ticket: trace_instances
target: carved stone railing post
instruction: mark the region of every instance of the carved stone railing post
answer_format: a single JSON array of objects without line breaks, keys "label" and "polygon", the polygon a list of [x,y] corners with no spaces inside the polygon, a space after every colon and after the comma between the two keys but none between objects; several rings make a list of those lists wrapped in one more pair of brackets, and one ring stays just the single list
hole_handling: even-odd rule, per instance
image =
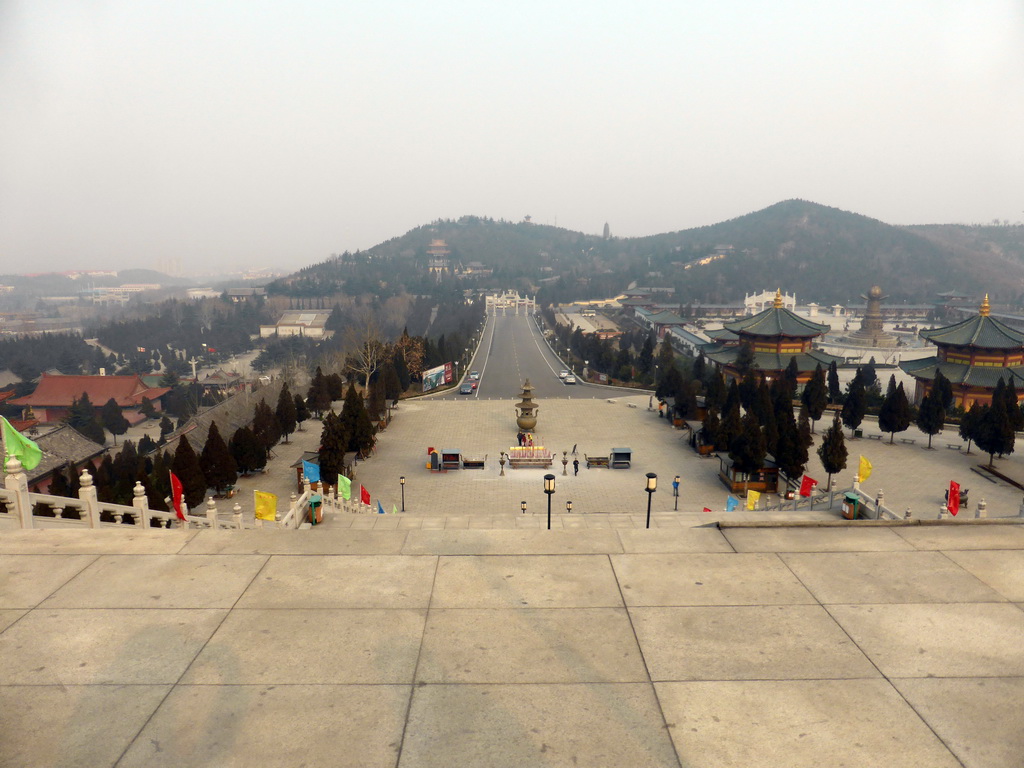
[{"label": "carved stone railing post", "polygon": [[987,518],[987,504],[984,498],[983,498],[978,501],[975,516],[977,518]]},{"label": "carved stone railing post", "polygon": [[4,466],[7,473],[5,480],[5,489],[15,492],[16,512],[22,528],[34,528],[32,508],[29,495],[27,477],[20,462],[17,458],[10,458]]},{"label": "carved stone railing post", "polygon": [[240,503],[236,502],[233,507],[233,517],[235,528],[239,530],[243,528],[242,515],[242,509]]},{"label": "carved stone railing post", "polygon": [[217,516],[216,503],[212,496],[207,501],[207,506],[206,515],[208,524],[211,529],[216,530],[217,528]]},{"label": "carved stone railing post", "polygon": [[100,512],[97,491],[94,485],[92,476],[87,470],[83,469],[80,478],[79,498],[84,504],[89,526],[91,528],[96,528],[100,527]]},{"label": "carved stone railing post", "polygon": [[150,521],[148,501],[143,485],[138,480],[133,489],[133,496],[132,505],[137,511],[135,518],[137,524],[141,530],[150,531]]}]

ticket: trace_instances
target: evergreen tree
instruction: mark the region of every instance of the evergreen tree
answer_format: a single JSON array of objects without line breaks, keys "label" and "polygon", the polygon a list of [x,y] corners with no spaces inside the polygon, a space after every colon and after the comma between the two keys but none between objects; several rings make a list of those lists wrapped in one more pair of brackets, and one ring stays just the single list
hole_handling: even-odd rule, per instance
[{"label": "evergreen tree", "polygon": [[693,363],[692,370],[693,379],[702,384],[704,384],[707,374],[707,363],[702,349]]},{"label": "evergreen tree", "polygon": [[837,364],[834,359],[830,364],[827,377],[828,393],[829,402],[833,404],[839,404],[841,401],[841,388],[838,375]]},{"label": "evergreen tree", "polygon": [[398,377],[401,392],[407,391],[411,385],[412,380],[412,376],[408,366],[404,352],[398,349],[392,359],[395,371]]},{"label": "evergreen tree", "polygon": [[932,449],[932,439],[934,435],[940,433],[944,426],[946,414],[941,402],[942,395],[940,391],[933,388],[923,399],[919,407],[916,424],[920,431],[928,436],[928,449]]},{"label": "evergreen tree", "polygon": [[129,427],[129,422],[123,415],[122,410],[112,396],[102,408],[101,413],[102,422],[104,426],[114,437],[114,443],[115,447],[117,443],[117,436],[125,434]]},{"label": "evergreen tree", "polygon": [[641,373],[645,376],[649,375],[652,371],[654,360],[654,348],[657,340],[653,327],[648,334],[638,355],[637,360],[637,366]]},{"label": "evergreen tree", "polygon": [[708,408],[704,419],[702,423],[702,440],[704,445],[716,445],[718,442],[717,437],[720,426],[720,420],[717,411],[713,408]]},{"label": "evergreen tree", "polygon": [[139,459],[134,443],[130,440],[125,442],[120,451],[112,463],[111,479],[113,484],[113,501],[119,504],[130,505],[133,497],[133,490],[136,477],[139,467]]},{"label": "evergreen tree", "polygon": [[174,424],[168,416],[164,415],[161,419],[159,426],[160,428],[160,440],[164,441],[169,434],[174,431]]},{"label": "evergreen tree", "polygon": [[83,392],[81,398],[74,399],[64,420],[70,426],[89,439],[101,445],[105,444],[106,440],[103,428],[97,419],[95,409],[90,400],[87,393]]},{"label": "evergreen tree", "polygon": [[54,473],[49,487],[47,493],[54,496],[70,497],[70,482],[66,471],[70,468],[73,473],[73,469],[69,464],[61,467]]},{"label": "evergreen tree", "polygon": [[779,468],[790,481],[794,481],[802,475],[806,464],[806,449],[801,452],[799,429],[793,413],[792,402],[788,394],[788,386],[781,386],[777,391],[777,396],[775,400],[774,417],[778,434],[775,450],[771,451]]},{"label": "evergreen tree", "polygon": [[94,486],[97,492],[97,497],[99,501],[107,503],[114,503],[114,476],[113,463],[111,455],[108,452],[93,473],[94,477]]},{"label": "evergreen tree", "polygon": [[1000,379],[992,400],[992,404],[983,410],[975,436],[975,443],[985,452],[990,454],[990,467],[993,462],[995,453],[1001,456],[1014,452],[1015,434],[1012,428],[1006,406],[1004,382]]},{"label": "evergreen tree", "polygon": [[[779,436],[772,393],[765,382],[761,381],[759,385],[753,414],[762,428],[767,452],[774,455],[776,450]],[[783,381],[779,380],[773,386],[778,386],[784,394],[788,392],[788,385]]]},{"label": "evergreen tree", "polygon": [[891,375],[888,383],[885,397],[890,398],[894,396],[897,388],[897,384],[894,373],[893,375]]},{"label": "evergreen tree", "polygon": [[380,379],[383,383],[384,390],[384,394],[387,400],[395,402],[399,399],[403,391],[399,377],[394,365],[391,361],[387,361],[382,367],[380,371]]},{"label": "evergreen tree", "polygon": [[966,453],[970,454],[970,446],[978,431],[983,413],[982,407],[975,401],[967,412],[964,413],[961,419],[958,431],[960,437],[967,442],[967,448]]},{"label": "evergreen tree", "polygon": [[148,455],[157,449],[157,443],[148,435],[143,435],[139,442],[138,449],[140,455]]},{"label": "evergreen tree", "polygon": [[677,367],[674,366],[661,373],[655,392],[655,397],[660,401],[666,401],[670,398],[674,398],[682,386],[682,376]]},{"label": "evergreen tree", "polygon": [[371,384],[369,397],[367,405],[368,412],[371,420],[378,420],[383,417],[386,411],[386,401],[384,393],[383,382],[379,379]]},{"label": "evergreen tree", "polygon": [[784,380],[788,387],[790,393],[790,397],[794,396],[798,387],[800,368],[796,357],[792,356],[784,372]]},{"label": "evergreen tree", "polygon": [[206,442],[201,455],[201,464],[203,472],[209,486],[214,488],[221,495],[228,486],[233,485],[237,479],[237,464],[223,439],[215,422],[211,422]]},{"label": "evergreen tree", "polygon": [[[828,396],[824,370],[819,363],[810,380],[805,387],[801,396],[801,401],[806,406],[810,420],[814,422],[820,419],[828,402]],[[814,426],[812,422],[811,429],[813,434]]]},{"label": "evergreen tree", "polygon": [[763,432],[756,416],[752,413],[746,413],[741,422],[741,430],[732,440],[729,447],[729,455],[733,462],[734,469],[748,476],[747,483],[749,483],[749,475],[763,468],[766,454],[766,446]]},{"label": "evergreen tree", "polygon": [[1015,432],[1017,432],[1024,428],[1024,412],[1022,412],[1018,401],[1018,397],[1014,379],[1011,377],[1005,388],[1004,393],[1005,405],[1011,429]]},{"label": "evergreen tree", "polygon": [[252,429],[254,436],[268,453],[277,443],[281,435],[280,426],[274,413],[262,398],[255,408]]},{"label": "evergreen tree", "polygon": [[851,383],[844,402],[842,412],[842,422],[853,432],[861,423],[866,412],[866,395],[859,368]]},{"label": "evergreen tree", "polygon": [[719,451],[728,451],[734,438],[741,433],[742,427],[739,403],[736,399],[722,417],[717,431],[715,435],[715,448]]},{"label": "evergreen tree", "polygon": [[834,418],[832,426],[825,432],[817,453],[828,476],[828,488],[831,489],[831,479],[833,475],[845,469],[847,460],[847,451],[839,417]]},{"label": "evergreen tree", "polygon": [[156,415],[156,410],[150,398],[143,396],[140,408],[140,413],[148,419],[153,419]]},{"label": "evergreen tree", "polygon": [[302,424],[311,417],[305,401],[300,394],[296,393],[294,397],[295,407],[295,419],[299,431],[303,431]]},{"label": "evergreen tree", "polygon": [[297,421],[297,417],[295,401],[291,395],[287,383],[282,386],[275,411],[275,415],[285,442],[288,443],[288,436],[295,431]]},{"label": "evergreen tree", "polygon": [[742,378],[755,367],[755,353],[752,345],[748,342],[744,341],[739,346],[737,356],[734,363],[734,367]]},{"label": "evergreen tree", "polygon": [[172,471],[182,484],[184,499],[190,510],[196,510],[204,500],[208,484],[197,457],[186,436],[182,436],[178,441],[178,444],[171,467]]},{"label": "evergreen tree", "polygon": [[893,443],[895,433],[905,431],[911,423],[911,415],[909,403],[905,394],[902,383],[900,383],[893,392],[891,397],[887,396],[883,402],[878,417],[878,421],[881,431],[890,433],[890,444]]},{"label": "evergreen tree", "polygon": [[707,408],[713,408],[721,412],[723,411],[727,393],[727,389],[723,375],[720,371],[715,370],[708,373],[705,378],[707,383],[705,390],[705,404]]},{"label": "evergreen tree", "polygon": [[325,378],[329,396],[332,403],[343,398],[344,394],[344,381],[339,373],[332,373]]},{"label": "evergreen tree", "polygon": [[327,485],[336,486],[338,475],[344,471],[344,459],[349,439],[344,430],[340,417],[331,411],[324,420],[319,451],[319,464],[321,481]]},{"label": "evergreen tree", "polygon": [[240,427],[233,435],[230,442],[230,450],[238,471],[243,474],[249,474],[253,472],[262,470],[265,466],[267,461],[267,452],[264,446],[258,440],[249,427]]},{"label": "evergreen tree", "polygon": [[330,408],[331,402],[330,390],[328,384],[320,366],[317,366],[316,370],[307,394],[306,401],[307,405],[319,419],[324,411]]},{"label": "evergreen tree", "polygon": [[745,411],[750,411],[754,409],[760,383],[758,378],[752,369],[748,369],[744,374],[738,385],[738,392],[740,403]]},{"label": "evergreen tree", "polygon": [[802,406],[800,410],[797,423],[798,435],[799,461],[806,468],[809,458],[809,451],[810,447],[813,443],[812,429],[806,406]]},{"label": "evergreen tree", "polygon": [[143,486],[147,489],[147,498],[150,509],[164,511],[170,511],[165,499],[171,495],[171,490],[169,474],[170,466],[166,452],[157,452],[153,462],[152,470],[149,475],[149,483]]},{"label": "evergreen tree", "polygon": [[949,412],[953,406],[954,398],[951,382],[943,375],[941,371],[936,370],[936,375],[932,385],[932,390],[937,390],[940,394],[939,400],[945,412]]}]

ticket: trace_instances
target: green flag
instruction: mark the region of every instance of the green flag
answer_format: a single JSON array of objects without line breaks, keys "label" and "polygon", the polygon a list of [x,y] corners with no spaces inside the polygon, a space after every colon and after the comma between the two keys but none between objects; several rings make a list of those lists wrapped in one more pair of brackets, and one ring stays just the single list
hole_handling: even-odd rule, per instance
[{"label": "green flag", "polygon": [[398,512],[397,507],[398,506],[393,503],[393,507],[391,513],[393,514],[397,514]]},{"label": "green flag", "polygon": [[344,500],[349,500],[351,497],[351,480],[343,475],[339,474],[338,479],[338,489],[340,494]]},{"label": "green flag", "polygon": [[2,433],[7,457],[14,457],[18,459],[26,470],[32,470],[40,463],[42,456],[42,451],[36,443],[25,437],[12,426],[4,417],[0,416],[0,422],[2,422]]}]

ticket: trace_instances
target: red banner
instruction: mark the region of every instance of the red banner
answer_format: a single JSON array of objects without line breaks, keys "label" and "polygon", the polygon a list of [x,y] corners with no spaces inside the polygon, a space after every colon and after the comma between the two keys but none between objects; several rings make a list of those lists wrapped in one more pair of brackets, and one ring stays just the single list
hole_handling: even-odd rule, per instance
[{"label": "red banner", "polygon": [[371,498],[369,492],[364,486],[360,485],[360,499],[362,504],[369,505],[371,502]]},{"label": "red banner", "polygon": [[182,510],[183,490],[182,484],[175,474],[171,471],[170,475],[172,504],[173,508],[177,515],[178,519],[185,520],[185,516]]},{"label": "red banner", "polygon": [[802,480],[799,492],[800,496],[809,497],[812,493],[813,489],[817,486],[818,482],[812,478],[805,475]]},{"label": "red banner", "polygon": [[948,495],[947,507],[952,516],[956,516],[960,508],[960,487],[958,483],[951,480]]}]

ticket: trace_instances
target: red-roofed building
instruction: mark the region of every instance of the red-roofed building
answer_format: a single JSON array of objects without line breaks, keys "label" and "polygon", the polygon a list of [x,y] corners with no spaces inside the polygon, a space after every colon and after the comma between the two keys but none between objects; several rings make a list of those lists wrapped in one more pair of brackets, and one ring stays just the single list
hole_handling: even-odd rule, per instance
[{"label": "red-roofed building", "polygon": [[137,417],[144,398],[149,398],[157,412],[162,410],[161,397],[169,391],[169,387],[148,387],[139,376],[112,376],[56,375],[44,373],[36,389],[30,396],[9,400],[10,404],[25,407],[31,407],[35,418],[42,423],[52,423],[62,420],[68,413],[73,401],[80,398],[84,392],[98,412],[112,397],[130,421]]}]

